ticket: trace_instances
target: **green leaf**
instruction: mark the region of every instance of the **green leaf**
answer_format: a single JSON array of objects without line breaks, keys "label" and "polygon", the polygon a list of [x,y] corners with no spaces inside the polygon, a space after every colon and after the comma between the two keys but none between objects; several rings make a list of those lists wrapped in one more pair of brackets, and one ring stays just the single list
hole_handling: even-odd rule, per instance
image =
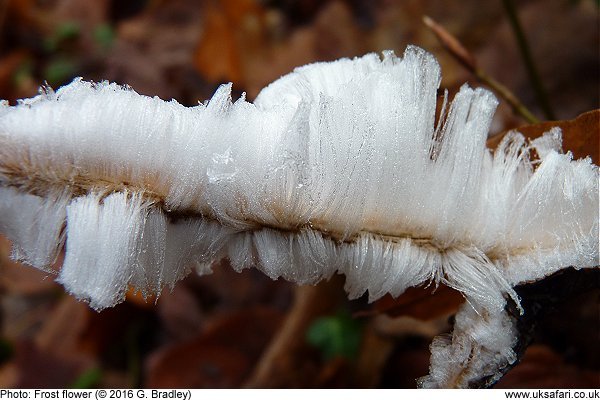
[{"label": "green leaf", "polygon": [[325,359],[330,359],[338,356],[350,359],[355,358],[358,353],[359,348],[362,337],[362,324],[346,313],[341,313],[337,315],[320,318],[314,321],[312,325],[308,329],[306,338],[307,342],[316,347],[321,351]]},{"label": "green leaf", "polygon": [[13,73],[11,78],[13,83],[16,87],[20,87],[21,85],[32,77],[34,69],[34,64],[32,60],[28,58],[17,67]]},{"label": "green leaf", "polygon": [[79,23],[74,21],[68,21],[58,25],[54,31],[51,36],[47,37],[44,42],[44,46],[47,52],[51,52],[56,51],[60,46],[64,42],[73,39],[77,38],[80,34],[81,29]]},{"label": "green leaf", "polygon": [[44,71],[44,77],[47,82],[51,85],[58,85],[63,83],[68,80],[74,76],[77,70],[77,66],[74,62],[69,59],[60,57],[52,60],[46,67]]},{"label": "green leaf", "polygon": [[94,38],[97,44],[104,49],[107,49],[111,47],[115,39],[115,32],[112,26],[108,24],[102,24],[95,27],[93,33]]},{"label": "green leaf", "polygon": [[71,384],[70,389],[89,389],[94,388],[100,383],[102,376],[102,372],[100,368],[94,367],[85,371]]}]

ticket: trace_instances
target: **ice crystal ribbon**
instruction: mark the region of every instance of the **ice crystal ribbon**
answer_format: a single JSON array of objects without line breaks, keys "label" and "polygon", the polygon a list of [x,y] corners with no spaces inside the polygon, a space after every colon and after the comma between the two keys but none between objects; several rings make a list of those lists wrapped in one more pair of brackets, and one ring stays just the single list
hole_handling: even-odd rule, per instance
[{"label": "ice crystal ribbon", "polygon": [[[210,101],[192,108],[136,94],[132,89],[105,82],[93,83],[76,80],[55,92],[46,88],[39,96],[0,108],[0,230],[14,242],[13,257],[49,272],[63,246],[67,252],[57,279],[74,295],[99,310],[122,301],[130,285],[145,293],[158,293],[193,270],[207,274],[213,261],[227,257],[236,271],[255,266],[272,278],[282,277],[298,284],[314,283],[337,272],[346,275],[346,289],[352,299],[368,291],[370,300],[402,293],[406,288],[434,280],[461,290],[469,302],[460,312],[453,340],[434,342],[431,375],[422,381],[425,386],[464,384],[515,360],[511,350],[514,329],[504,312],[507,297],[519,304],[512,287],[521,282],[536,280],[570,265],[579,268],[598,265],[598,168],[588,159],[574,161],[569,153],[562,155],[560,131],[554,130],[529,144],[518,132],[509,134],[493,153],[484,146],[497,101],[490,92],[463,86],[435,124],[440,68],[433,56],[416,47],[408,47],[401,59],[391,52],[304,66],[266,87],[252,104],[243,97],[232,103],[230,85],[221,85]],[[469,359],[472,374],[455,371]]]}]

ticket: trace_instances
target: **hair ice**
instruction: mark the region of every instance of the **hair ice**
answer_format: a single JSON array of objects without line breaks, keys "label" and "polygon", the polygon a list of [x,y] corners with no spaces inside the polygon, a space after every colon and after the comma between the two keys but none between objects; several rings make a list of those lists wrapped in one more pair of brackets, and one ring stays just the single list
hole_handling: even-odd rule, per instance
[{"label": "hair ice", "polygon": [[[453,340],[448,343],[437,341],[432,348],[432,372],[423,385],[467,385],[484,362],[496,370],[511,362],[513,330],[504,311],[507,296],[518,304],[513,285],[536,280],[568,266],[580,268],[598,265],[598,166],[560,152],[560,133],[557,129],[528,144],[519,133],[509,133],[493,153],[484,147],[497,101],[489,91],[463,86],[436,127],[435,120],[440,67],[431,55],[416,47],[408,47],[401,59],[391,52],[304,66],[266,87],[252,104],[242,98],[231,101],[231,84],[220,86],[210,101],[191,108],[136,94],[132,89],[105,82],[91,83],[78,79],[54,92],[48,89],[38,96],[0,109],[0,230],[14,242],[16,258],[47,271],[63,246],[67,253],[58,279],[73,294],[98,310],[121,302],[129,285],[145,293],[158,293],[193,270],[209,274],[211,262],[227,257],[236,271],[255,266],[272,278],[282,277],[299,284],[313,283],[337,273],[346,275],[346,289],[352,299],[368,291],[370,300],[433,280],[459,289],[471,304],[462,308]],[[480,359],[456,351],[475,346]],[[472,375],[456,373],[470,364]],[[444,362],[443,352],[455,352]],[[539,158],[529,158],[532,148]]]}]

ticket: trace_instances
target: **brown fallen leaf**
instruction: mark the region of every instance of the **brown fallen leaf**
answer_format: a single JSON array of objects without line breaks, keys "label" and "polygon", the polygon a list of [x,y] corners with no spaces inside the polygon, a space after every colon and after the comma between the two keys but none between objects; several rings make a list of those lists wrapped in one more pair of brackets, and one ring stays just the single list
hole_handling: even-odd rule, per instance
[{"label": "brown fallen leaf", "polygon": [[14,261],[10,258],[12,243],[3,236],[0,235],[0,288],[5,291],[22,295],[30,295],[48,293],[61,290],[59,285],[54,282],[54,276],[30,266],[27,266]]},{"label": "brown fallen leaf", "polygon": [[152,305],[155,309],[165,335],[169,341],[178,342],[189,340],[196,336],[202,329],[206,320],[206,314],[198,300],[198,293],[193,290],[187,279],[175,286],[172,291],[167,291],[163,293],[157,303]]},{"label": "brown fallen leaf", "polygon": [[147,379],[144,386],[152,388],[238,388],[249,373],[273,335],[280,325],[282,318],[280,313],[272,309],[264,307],[255,307],[240,310],[233,313],[216,317],[207,325],[206,329],[191,340],[162,350],[152,356],[147,365]]},{"label": "brown fallen leaf", "polygon": [[521,363],[506,374],[495,387],[500,389],[515,388],[596,388],[600,387],[600,372],[581,368],[575,365],[568,364],[556,353],[549,347],[542,345],[532,345],[527,350]]},{"label": "brown fallen leaf", "polygon": [[261,4],[254,0],[222,0],[215,2],[208,2],[204,10],[204,21],[202,35],[194,56],[194,63],[197,69],[209,80],[214,82],[225,81],[235,82],[242,86],[246,85],[243,57],[248,53],[257,52],[264,46],[262,37],[265,29],[265,11]]},{"label": "brown fallen leaf", "polygon": [[44,320],[42,325],[35,335],[35,343],[40,350],[51,352],[55,354],[72,354],[78,352],[79,340],[94,312],[84,303],[77,300],[71,296],[63,296],[56,305],[50,312]]},{"label": "brown fallen leaf", "polygon": [[20,340],[15,345],[15,353],[14,360],[10,362],[14,365],[16,376],[14,384],[14,388],[47,388],[68,387],[85,371],[94,366],[92,359],[75,354],[67,353],[56,354],[55,352],[41,349],[34,343],[26,340]]},{"label": "brown fallen leaf", "polygon": [[18,367],[15,362],[12,361],[5,363],[0,366],[0,387],[5,388],[12,388],[16,387],[19,377]]},{"label": "brown fallen leaf", "polygon": [[156,95],[164,99],[176,98],[181,104],[194,105],[199,101],[210,97],[215,87],[202,81],[193,69],[193,53],[202,29],[202,4],[195,0],[173,0],[169,1],[147,2],[145,6],[129,18],[125,18],[115,26],[114,42],[106,55],[98,58],[99,67],[91,76],[96,79],[105,79],[131,85],[137,92],[152,96]]},{"label": "brown fallen leaf", "polygon": [[402,316],[408,316],[424,320],[429,320],[449,313],[456,310],[460,304],[464,303],[464,297],[457,291],[444,285],[440,285],[436,290],[434,287],[417,287],[409,288],[395,300],[391,295],[387,295],[372,304],[372,310],[362,311],[355,314],[360,316],[373,315],[384,313],[389,316],[395,317]]},{"label": "brown fallen leaf", "polygon": [[[595,164],[600,163],[600,109],[596,109],[582,114],[572,120],[542,122],[542,123],[521,126],[515,129],[526,137],[532,139],[540,136],[552,128],[557,127],[561,128],[563,139],[563,147],[564,151],[571,151],[575,159],[583,158],[589,155]],[[504,134],[500,134],[491,138],[487,141],[487,147],[494,149],[500,142]]]}]

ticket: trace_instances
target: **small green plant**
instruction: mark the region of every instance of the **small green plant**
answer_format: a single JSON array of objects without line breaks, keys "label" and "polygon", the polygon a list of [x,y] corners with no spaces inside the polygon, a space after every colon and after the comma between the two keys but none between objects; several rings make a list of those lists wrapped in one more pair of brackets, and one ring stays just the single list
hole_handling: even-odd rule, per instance
[{"label": "small green plant", "polygon": [[337,357],[341,357],[350,359],[354,359],[357,355],[362,338],[363,328],[363,324],[359,321],[353,318],[346,312],[341,312],[336,315],[316,319],[308,330],[306,336],[307,342],[320,350],[324,358],[328,360]]},{"label": "small green plant", "polygon": [[72,389],[88,389],[97,387],[102,377],[102,369],[95,367],[93,367],[86,370],[78,376],[70,387]]}]

